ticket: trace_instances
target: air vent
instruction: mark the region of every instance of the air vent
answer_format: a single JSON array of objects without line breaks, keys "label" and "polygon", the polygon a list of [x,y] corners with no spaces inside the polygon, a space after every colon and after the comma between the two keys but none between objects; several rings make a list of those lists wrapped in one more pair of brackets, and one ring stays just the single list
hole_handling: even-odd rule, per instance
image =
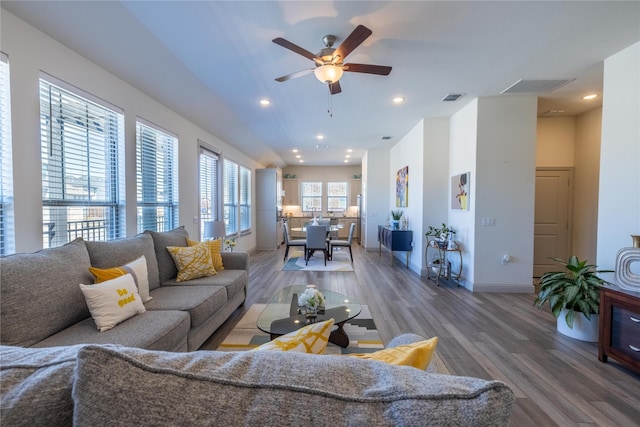
[{"label": "air vent", "polygon": [[452,93],[448,94],[441,100],[444,102],[451,102],[456,101],[463,96],[465,95],[463,94],[450,94]]},{"label": "air vent", "polygon": [[316,143],[315,148],[320,150],[324,149],[328,149],[329,147],[329,145],[327,144],[317,144]]},{"label": "air vent", "polygon": [[383,140],[389,140],[393,137],[389,136],[384,136],[380,138]]},{"label": "air vent", "polygon": [[567,110],[559,109],[550,109],[552,110],[548,110],[540,114],[540,116],[546,117],[551,116],[555,116],[563,114],[567,112]]},{"label": "air vent", "polygon": [[551,92],[575,80],[575,78],[569,78],[571,79],[547,80],[519,80],[501,92],[501,94],[510,94],[533,93],[546,93]]}]

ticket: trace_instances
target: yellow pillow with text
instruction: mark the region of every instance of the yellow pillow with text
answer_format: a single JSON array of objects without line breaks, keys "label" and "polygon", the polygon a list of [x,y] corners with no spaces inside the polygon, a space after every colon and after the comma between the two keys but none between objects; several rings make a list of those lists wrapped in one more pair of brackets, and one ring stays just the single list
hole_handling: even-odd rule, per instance
[{"label": "yellow pillow with text", "polygon": [[431,360],[437,344],[438,338],[433,336],[433,338],[418,342],[380,350],[372,353],[354,354],[349,354],[348,356],[380,361],[393,365],[404,366],[411,366],[420,369],[425,370],[428,366]]},{"label": "yellow pillow with text", "polygon": [[316,354],[323,354],[327,346],[329,336],[333,328],[335,320],[332,318],[328,320],[308,325],[302,328],[279,337],[254,349],[254,351],[270,350],[273,351],[286,351]]},{"label": "yellow pillow with text", "polygon": [[209,247],[204,242],[196,245],[188,247],[170,246],[166,247],[173,259],[178,271],[176,282],[181,282],[203,277],[216,275],[217,273],[212,263]]},{"label": "yellow pillow with text", "polygon": [[[216,271],[220,271],[224,270],[224,267],[221,254],[222,246],[222,239],[215,239],[213,240],[207,240],[201,243],[206,243],[209,248],[213,265]],[[193,246],[199,244],[200,242],[195,241],[187,239],[188,246]]]}]

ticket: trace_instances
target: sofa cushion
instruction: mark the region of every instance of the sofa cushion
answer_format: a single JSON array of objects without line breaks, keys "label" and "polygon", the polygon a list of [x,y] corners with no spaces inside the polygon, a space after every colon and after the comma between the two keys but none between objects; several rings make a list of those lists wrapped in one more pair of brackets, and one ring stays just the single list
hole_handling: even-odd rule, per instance
[{"label": "sofa cushion", "polygon": [[125,346],[168,351],[185,351],[186,340],[190,327],[190,319],[188,313],[180,311],[148,311],[121,322],[117,327],[104,332],[98,332],[94,319],[90,318],[73,325],[35,344],[34,347],[70,346],[83,343],[106,344],[116,344]]},{"label": "sofa cushion", "polygon": [[201,351],[179,354],[128,349],[118,350],[88,346],[79,350],[77,368],[73,391],[74,403],[74,422],[80,425],[98,425],[107,420],[114,425],[125,425],[133,422],[143,425],[221,425],[230,426],[253,425],[417,425],[506,426],[515,400],[512,390],[504,383],[473,378],[429,374],[409,367],[400,367],[357,358],[285,352],[259,351],[233,353]]},{"label": "sofa cushion", "polygon": [[182,282],[197,278],[213,276],[217,274],[212,262],[210,251],[206,243],[202,243],[188,247],[182,247],[168,246],[166,249],[170,254],[178,271],[176,278],[176,282]]},{"label": "sofa cushion", "polygon": [[139,295],[132,274],[126,274],[98,284],[87,285],[83,284],[79,285],[84,295],[92,317],[94,320],[99,331],[104,332],[116,326],[116,325],[129,318],[144,312],[145,308]]},{"label": "sofa cushion", "polygon": [[0,357],[2,361],[0,371],[0,411],[3,425],[12,426],[72,426],[73,408],[73,402],[71,393],[77,353],[80,346],[61,347],[42,349],[38,349],[4,346],[0,346]]},{"label": "sofa cushion", "polygon": [[[216,271],[220,271],[224,270],[224,266],[221,254],[222,250],[222,239],[210,239],[212,240],[207,240],[202,243],[205,243],[209,248],[213,265]],[[195,241],[190,239],[187,239],[188,246],[194,246],[199,244],[200,242]]]},{"label": "sofa cushion", "polygon": [[153,299],[145,306],[149,310],[179,310],[187,312],[190,316],[191,320],[191,327],[197,327],[219,310],[223,308],[227,301],[226,293],[224,287],[214,286],[190,286],[184,287],[179,285],[177,286],[163,286],[153,291],[152,292]]},{"label": "sofa cushion", "polygon": [[162,287],[167,286],[221,286],[225,288],[227,292],[227,300],[244,290],[248,280],[248,276],[246,270],[234,270],[226,269],[219,272],[214,276],[193,279],[185,282],[177,282],[175,278],[162,283]]},{"label": "sofa cushion", "polygon": [[168,246],[179,246],[183,247],[187,246],[188,233],[183,226],[181,226],[173,230],[165,232],[159,232],[147,230],[144,233],[151,235],[153,239],[155,252],[158,265],[159,277],[159,283],[163,283],[168,280],[176,278],[178,271],[174,263],[172,258],[166,248]]},{"label": "sofa cushion", "polygon": [[148,234],[141,233],[128,238],[112,240],[104,242],[96,242],[90,241],[86,242],[92,266],[98,268],[104,269],[122,266],[144,255],[147,263],[147,269],[149,285],[149,289],[154,289],[159,287],[158,263],[156,257],[153,238]]},{"label": "sofa cushion", "polygon": [[0,315],[2,327],[0,331],[1,343],[6,345],[29,346],[65,328],[90,316],[84,297],[77,284],[84,283],[92,283],[93,278],[89,271],[90,259],[83,239],[77,239],[61,247],[43,250],[33,253],[25,253],[10,255],[2,258],[0,262]]},{"label": "sofa cushion", "polygon": [[287,351],[314,354],[323,354],[327,346],[328,340],[334,325],[335,319],[331,319],[321,322],[310,324],[299,329],[279,337],[257,347],[253,351]]}]

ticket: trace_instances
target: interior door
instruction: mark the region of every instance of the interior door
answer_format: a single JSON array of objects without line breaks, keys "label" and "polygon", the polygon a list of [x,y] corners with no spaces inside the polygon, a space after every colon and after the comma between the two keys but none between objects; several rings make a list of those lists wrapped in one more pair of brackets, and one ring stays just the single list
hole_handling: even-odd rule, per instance
[{"label": "interior door", "polygon": [[557,269],[557,265],[550,257],[567,259],[570,252],[570,241],[572,197],[572,172],[571,168],[561,169],[547,169],[541,168],[536,170],[535,201],[534,250],[534,262],[533,271],[534,277],[539,277],[545,272]]}]

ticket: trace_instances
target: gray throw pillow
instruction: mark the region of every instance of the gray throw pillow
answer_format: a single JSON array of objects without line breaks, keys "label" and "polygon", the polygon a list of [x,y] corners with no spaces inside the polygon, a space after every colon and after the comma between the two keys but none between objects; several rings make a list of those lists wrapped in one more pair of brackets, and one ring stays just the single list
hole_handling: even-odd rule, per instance
[{"label": "gray throw pillow", "polygon": [[178,271],[172,258],[166,248],[168,246],[175,246],[186,247],[187,245],[188,234],[183,225],[177,228],[166,232],[159,232],[148,230],[144,231],[144,233],[150,234],[153,239],[159,273],[159,282],[161,284],[177,276]]}]

